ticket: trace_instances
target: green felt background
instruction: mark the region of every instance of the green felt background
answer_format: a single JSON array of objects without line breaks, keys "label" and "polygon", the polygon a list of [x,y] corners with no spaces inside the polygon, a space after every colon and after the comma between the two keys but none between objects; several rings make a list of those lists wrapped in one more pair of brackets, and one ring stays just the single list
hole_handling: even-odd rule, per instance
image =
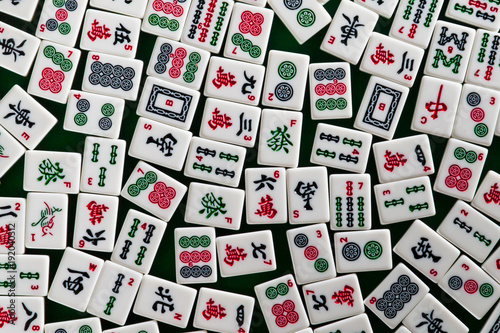
[{"label": "green felt background", "polygon": [[[231,278],[218,278],[218,283],[207,285],[195,285],[194,287],[206,286],[232,292],[255,296],[252,286],[293,272],[285,231],[292,227],[288,224],[272,226],[268,225],[256,225],[250,226],[243,222],[240,232],[246,232],[267,229],[272,229],[277,260],[277,270],[269,273],[263,273]],[[342,61],[318,49],[326,32],[327,26],[303,45],[299,45],[280,20],[275,16],[268,48],[278,50],[309,54],[311,63]],[[36,149],[83,153],[85,135],[62,130],[66,106],[46,100],[37,98],[59,121]],[[175,281],[174,246],[174,228],[195,226],[184,222],[186,196],[168,225],[150,274],[171,281]],[[414,270],[430,287],[432,294],[468,326],[471,332],[479,332],[489,314],[481,321],[477,320],[433,283]],[[311,166],[309,160],[314,135],[318,122],[310,119],[309,94],[307,89],[303,110],[304,118],[299,166]],[[0,196],[11,196],[26,197],[26,193],[23,189],[23,180],[24,158],[21,158],[0,181]],[[394,138],[418,134],[410,130],[410,126],[422,73],[422,68],[407,101]],[[81,313],[46,299],[46,323],[81,318],[91,316],[86,313]],[[369,76],[359,71],[359,66],[351,66],[353,101],[353,114],[357,113]],[[130,143],[138,117],[135,112],[137,102],[127,101],[121,129],[120,138]],[[423,220],[433,229],[437,228],[455,201],[453,198],[435,193],[434,198],[436,205],[437,215]],[[22,77],[0,68],[0,97],[4,96],[15,83],[27,90],[29,77]],[[363,295],[368,295],[389,272],[376,272],[358,273]],[[141,32],[137,58],[143,60],[146,68],[157,36]],[[40,1],[32,23],[26,22],[0,13],[0,20],[33,34],[44,1]],[[494,137],[481,179],[489,169],[499,171],[499,158],[500,138]],[[50,256],[50,282],[57,269],[63,251],[26,249],[27,254],[46,254]],[[430,136],[435,168],[439,166],[446,143],[446,139]],[[251,328],[251,332],[266,333],[267,329],[260,309],[256,301]],[[68,246],[72,245],[76,199],[77,195],[70,195],[69,207]],[[391,231],[392,246],[394,246],[408,228],[410,221],[387,226]],[[130,208],[141,209],[120,197],[117,236],[127,212]],[[83,51],[72,89],[80,89],[83,77],[83,68],[86,61],[87,52]],[[198,135],[205,100],[202,96],[191,129],[194,135]],[[375,333],[392,331],[367,309],[367,311]],[[387,34],[393,21],[384,18],[380,17],[374,31]],[[257,149],[247,149],[245,167],[257,167]],[[192,180],[185,177],[182,173],[159,167],[164,172],[187,185]],[[138,160],[127,156],[125,164],[124,181],[128,178]],[[325,120],[321,122],[352,128],[354,118],[339,120]],[[184,332],[195,329],[190,325],[185,330],[159,323],[161,332]],[[373,156],[370,157],[367,170],[372,176],[372,182],[375,186],[378,182]],[[338,0],[330,0],[325,6],[329,13],[333,16],[339,4]],[[126,324],[141,322],[149,319],[130,313]],[[372,213],[374,229],[381,228],[373,199]],[[110,253],[92,252],[92,254],[105,259],[110,259]],[[217,228],[217,236],[231,234],[235,232]],[[102,320],[103,329],[114,328],[115,324]],[[397,265],[402,260],[393,253],[393,265]],[[328,168],[329,174],[341,171]],[[442,12],[445,11],[448,1],[445,1]],[[244,179],[240,183],[240,188],[244,189]],[[451,21],[441,14],[440,19]],[[382,140],[374,136],[374,143]],[[143,72],[142,83],[147,78]],[[436,177],[431,176],[431,182]]]}]

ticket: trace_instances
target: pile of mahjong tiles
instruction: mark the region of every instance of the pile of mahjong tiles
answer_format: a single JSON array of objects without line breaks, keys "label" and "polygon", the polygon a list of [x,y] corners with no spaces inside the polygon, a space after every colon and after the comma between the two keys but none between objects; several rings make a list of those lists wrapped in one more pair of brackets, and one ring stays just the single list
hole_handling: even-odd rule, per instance
[{"label": "pile of mahjong tiles", "polygon": [[[500,134],[500,33],[499,0],[342,0],[337,3],[315,0],[5,0],[0,1],[0,93],[0,332],[91,333],[149,333],[186,331],[236,333],[323,333],[426,332],[431,333],[500,332],[500,258],[500,190],[499,157],[487,152],[500,147],[493,137]],[[406,113],[410,129],[395,130]],[[67,321],[50,320],[62,314]]]}]

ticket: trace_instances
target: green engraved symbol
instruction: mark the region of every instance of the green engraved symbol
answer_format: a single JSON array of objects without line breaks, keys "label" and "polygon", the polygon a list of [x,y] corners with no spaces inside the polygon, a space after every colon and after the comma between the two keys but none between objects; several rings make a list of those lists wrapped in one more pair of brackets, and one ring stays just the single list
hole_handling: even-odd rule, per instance
[{"label": "green engraved symbol", "polygon": [[34,273],[28,272],[29,273],[20,272],[19,277],[20,275],[20,279],[34,279],[38,280],[40,277],[40,273],[38,272]]},{"label": "green engraved symbol", "polygon": [[412,212],[416,211],[421,211],[423,209],[428,209],[429,207],[428,203],[426,202],[422,203],[418,203],[415,205],[409,205],[409,211]]},{"label": "green engraved symbol", "polygon": [[266,141],[269,148],[274,151],[280,151],[282,148],[284,152],[288,154],[289,150],[286,146],[291,145],[289,146],[293,146],[293,144],[290,140],[290,136],[291,137],[289,133],[287,133],[288,128],[284,124],[283,129],[281,127],[277,127],[276,130],[271,130],[270,133],[272,137]]},{"label": "green engraved symbol", "polygon": [[158,178],[156,173],[152,171],[149,171],[145,173],[144,177],[150,185],[156,182]]},{"label": "green engraved symbol", "polygon": [[232,43],[237,46],[240,46],[244,39],[245,39],[242,34],[238,33],[235,33],[231,38]]},{"label": "green engraved symbol", "polygon": [[101,108],[101,112],[104,116],[109,117],[113,115],[115,111],[115,107],[110,103],[105,103]]},{"label": "green engraved symbol", "polygon": [[494,292],[494,289],[492,285],[488,283],[484,283],[480,286],[479,291],[480,295],[486,298],[491,296]]},{"label": "green engraved symbol", "polygon": [[0,287],[8,288],[10,287],[14,288],[15,287],[15,283],[14,281],[10,282],[12,281],[0,281]]},{"label": "green engraved symbol", "polygon": [[127,192],[130,196],[135,197],[139,195],[141,190],[140,190],[138,186],[134,184],[132,184],[127,188]]},{"label": "green engraved symbol", "polygon": [[276,287],[277,293],[282,296],[284,296],[288,293],[289,289],[289,288],[286,283],[279,283]]},{"label": "green engraved symbol", "polygon": [[211,173],[212,169],[212,166],[208,166],[203,164],[199,164],[195,162],[193,164],[193,170],[197,170],[197,169],[201,171],[207,171],[207,173]]},{"label": "green engraved symbol", "polygon": [[190,243],[189,237],[185,236],[183,236],[179,239],[178,243],[179,241],[179,246],[182,248],[188,248]]},{"label": "green engraved symbol", "polygon": [[143,177],[141,177],[136,180],[136,184],[141,191],[147,189],[149,185],[148,181]]},{"label": "green engraved symbol", "polygon": [[383,251],[382,247],[380,243],[376,241],[370,241],[365,244],[363,251],[364,254],[368,259],[373,260],[377,259],[381,256]]},{"label": "green engraved symbol", "polygon": [[105,182],[104,181],[106,177],[105,174],[107,169],[104,167],[100,167],[100,173],[98,177],[99,179],[98,186],[103,187],[105,186]]},{"label": "green engraved symbol", "polygon": [[56,52],[56,50],[53,46],[49,45],[45,47],[43,51],[44,56],[48,58],[52,58]]},{"label": "green engraved symbol", "polygon": [[327,260],[323,259],[324,258],[320,258],[316,260],[314,264],[314,268],[317,269],[315,270],[321,273],[327,271],[327,270],[329,266]]},{"label": "green engraved symbol", "polygon": [[268,287],[265,292],[266,297],[269,299],[275,299],[278,295],[277,291],[275,287]]},{"label": "green engraved symbol", "polygon": [[388,208],[391,206],[403,205],[404,203],[404,199],[402,198],[398,199],[396,199],[385,201],[384,200],[384,205],[387,209]]},{"label": "green engraved symbol", "polygon": [[457,147],[454,151],[454,157],[459,160],[461,160],[465,158],[466,152],[465,148],[461,147]]},{"label": "green engraved symbol", "polygon": [[451,70],[454,74],[458,74],[461,63],[460,62],[463,56],[458,54],[448,60],[448,58],[441,49],[436,49],[436,53],[434,57],[434,62],[432,63],[432,67],[437,68],[439,68],[439,62],[441,61],[444,67],[450,68],[453,64],[454,66],[452,70]]},{"label": "green engraved symbol", "polygon": [[60,8],[60,7],[64,6],[65,2],[65,0],[53,0],[53,2],[52,0],[53,4],[56,8]]},{"label": "green engraved symbol", "polygon": [[209,236],[205,235],[204,235],[200,237],[199,241],[201,246],[205,248],[209,246],[211,244],[211,240]]},{"label": "green engraved symbol", "polygon": [[418,186],[414,185],[416,186],[410,187],[406,187],[406,193],[409,194],[413,193],[417,193],[421,191],[425,191],[425,187],[423,183],[422,185]]},{"label": "green engraved symbol", "polygon": [[297,17],[298,24],[304,27],[309,27],[313,25],[315,21],[315,15],[313,11],[309,9],[303,9],[298,12]]},{"label": "green engraved symbol", "polygon": [[214,194],[211,191],[210,193],[206,193],[204,197],[202,197],[201,202],[201,204],[204,208],[199,211],[199,214],[206,214],[205,218],[207,219],[211,217],[212,215],[214,216],[218,216],[220,212],[223,216],[227,211],[222,209],[225,208],[226,204],[221,200],[224,198],[220,197],[216,198]]},{"label": "green engraved symbol", "polygon": [[198,63],[201,61],[201,55],[197,52],[193,52],[189,55],[189,59],[191,62]]},{"label": "green engraved symbol", "polygon": [[73,65],[72,61],[68,59],[64,59],[61,63],[61,65],[60,66],[63,71],[66,72],[70,71],[72,69]]},{"label": "green engraved symbol", "polygon": [[63,170],[64,169],[60,167],[60,162],[53,163],[50,159],[46,159],[41,162],[38,167],[38,170],[42,175],[36,179],[39,181],[45,180],[45,184],[43,185],[48,185],[51,181],[56,183],[57,179],[64,179],[65,175],[62,174]]},{"label": "green engraved symbol", "polygon": [[249,52],[252,47],[253,47],[253,43],[249,40],[248,39],[244,39],[240,46],[243,52]]},{"label": "green engraved symbol", "polygon": [[200,245],[200,238],[197,236],[191,236],[189,240],[189,243],[191,247],[196,248]]},{"label": "green engraved symbol", "polygon": [[279,65],[278,69],[278,73],[281,78],[285,80],[289,80],[294,78],[296,76],[297,70],[296,65],[293,63],[289,61],[284,61]]},{"label": "green engraved symbol", "polygon": [[6,262],[8,263],[6,263],[1,264],[0,262],[0,269],[4,269],[8,270],[10,269],[15,270],[17,266],[13,261],[12,263]]},{"label": "green engraved symbol", "polygon": [[111,310],[113,307],[116,300],[116,298],[114,296],[110,296],[109,299],[108,303],[106,303],[106,309],[102,312],[107,315],[111,315]]},{"label": "green engraved symbol", "polygon": [[475,162],[476,162],[477,158],[477,154],[473,151],[467,151],[465,158],[466,162],[470,163],[471,164]]},{"label": "green engraved symbol", "polygon": [[226,154],[227,153],[220,152],[219,154],[219,158],[222,159],[226,159],[227,161],[231,161],[238,162],[239,158],[237,155],[232,155],[228,153]]},{"label": "green engraved symbol", "polygon": [[315,152],[317,156],[322,156],[327,157],[333,159],[335,158],[336,154],[334,151],[330,152],[329,150],[322,150],[319,148],[317,148],[316,152]]},{"label": "green engraved symbol", "polygon": [[133,225],[132,223],[131,228],[129,232],[128,233],[129,237],[133,238],[135,237],[135,233],[138,229],[138,225],[140,224],[140,220],[136,218],[133,219]]},{"label": "green engraved symbol", "polygon": [[116,152],[119,146],[113,145],[111,147],[110,159],[109,164],[114,165],[116,164],[116,160],[117,154]]},{"label": "green engraved symbol", "polygon": [[64,59],[64,55],[62,53],[58,52],[57,52],[53,55],[52,60],[52,62],[56,65],[60,65]]},{"label": "green engraved symbol", "polygon": [[348,139],[344,137],[342,142],[344,145],[348,145],[353,146],[360,148],[362,147],[362,141],[356,141],[353,139]]},{"label": "green engraved symbol", "polygon": [[99,143],[94,143],[93,145],[92,156],[91,161],[95,163],[98,162],[99,149],[100,145]]},{"label": "green engraved symbol", "polygon": [[136,265],[140,266],[141,264],[142,266],[142,261],[145,256],[145,252],[147,251],[147,248],[143,246],[140,246],[140,250],[137,255],[137,259],[134,261]]},{"label": "green engraved symbol", "polygon": [[86,115],[82,113],[77,113],[74,117],[74,121],[76,125],[81,126],[85,125],[86,124],[88,119]]},{"label": "green engraved symbol", "polygon": [[64,22],[60,24],[58,28],[59,32],[63,35],[66,35],[70,33],[71,29],[71,28],[70,24]]},{"label": "green engraved symbol", "polygon": [[86,325],[82,325],[79,329],[79,332],[77,333],[92,333],[92,330],[90,326]]},{"label": "green engraved symbol", "polygon": [[474,128],[474,134],[479,137],[485,137],[488,133],[488,126],[483,123],[478,123]]},{"label": "green engraved symbol", "polygon": [[[186,72],[183,74],[183,78],[186,83],[190,83],[194,81],[195,79],[195,75],[191,72]],[[188,64],[189,66],[189,63]]]}]

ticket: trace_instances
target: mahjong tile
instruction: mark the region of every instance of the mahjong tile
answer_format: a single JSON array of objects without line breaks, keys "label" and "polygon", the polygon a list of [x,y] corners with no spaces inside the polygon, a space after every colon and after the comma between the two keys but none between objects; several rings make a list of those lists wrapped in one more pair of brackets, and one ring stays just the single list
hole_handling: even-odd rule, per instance
[{"label": "mahjong tile", "polygon": [[[32,65],[38,50],[41,41],[32,35],[0,21],[0,35],[3,39],[0,43],[0,47],[2,47],[2,51],[0,59],[0,66],[20,75],[25,76],[27,75]],[[8,6],[9,8],[1,8],[0,11],[4,13],[6,12],[12,14],[19,9],[13,6],[13,2],[5,1],[0,6]],[[23,8],[29,11],[26,7],[31,5],[36,2],[27,3],[29,2],[25,1],[21,3],[17,1],[17,7]],[[17,18],[30,14],[27,12],[14,13]],[[12,12],[8,10],[12,7]]]},{"label": "mahjong tile", "polygon": [[146,1],[135,1],[125,0],[116,2],[115,0],[90,0],[90,5],[94,7],[103,9],[139,18],[143,18],[146,7]]},{"label": "mahjong tile", "polygon": [[26,199],[22,198],[8,197],[0,197],[0,253],[3,254],[13,253],[17,254],[21,254],[25,252],[25,239],[24,235],[25,231],[26,215]]},{"label": "mahjong tile", "polygon": [[[488,88],[497,89],[500,83],[500,72],[499,68],[500,62],[497,56],[498,48],[500,41],[500,33],[496,33],[478,28],[474,41],[468,66],[465,82],[483,86]],[[490,3],[491,8],[495,8],[493,2]]]},{"label": "mahjong tile", "polygon": [[486,175],[478,189],[474,198],[472,202],[472,206],[495,219],[496,221],[500,220],[500,208],[497,206],[500,204],[500,200],[498,188],[498,183],[500,183],[500,175],[491,169]]},{"label": "mahjong tile", "polygon": [[500,4],[495,1],[483,2],[460,0],[452,2],[449,2],[445,15],[445,16],[458,21],[492,31],[498,31],[500,27],[500,21],[497,13],[500,8]]},{"label": "mahjong tile", "polygon": [[[190,0],[179,1],[173,0],[148,0],[141,30],[156,35],[178,41],[180,39],[192,1]],[[200,1],[199,3],[202,7],[205,3]]]},{"label": "mahjong tile", "polygon": [[18,142],[4,127],[0,126],[0,178],[4,176],[7,171],[12,168],[15,163],[24,155],[26,151],[25,147]]}]

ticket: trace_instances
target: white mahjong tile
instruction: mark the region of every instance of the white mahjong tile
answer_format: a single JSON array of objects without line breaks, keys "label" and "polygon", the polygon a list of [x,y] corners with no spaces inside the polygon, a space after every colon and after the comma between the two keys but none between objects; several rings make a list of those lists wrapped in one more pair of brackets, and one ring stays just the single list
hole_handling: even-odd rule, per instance
[{"label": "white mahjong tile", "polygon": [[472,206],[474,207],[498,221],[500,220],[500,207],[497,206],[500,205],[500,200],[498,188],[498,183],[500,183],[500,175],[496,172],[490,169],[482,181],[481,185],[480,185],[472,202]]},{"label": "white mahjong tile", "polygon": [[[0,56],[0,66],[19,75],[26,76],[31,68],[41,42],[38,38],[21,30],[3,22],[0,22],[0,35],[2,38],[0,45],[3,51]],[[5,8],[1,8],[1,6],[13,7],[12,2],[4,1],[0,6],[0,12],[5,12]],[[33,2],[24,1],[21,3],[17,1],[17,7],[21,7],[31,6],[31,3],[37,3]],[[27,12],[14,14],[18,18],[27,14]]]},{"label": "white mahjong tile", "polygon": [[335,322],[334,323],[319,327],[314,330],[314,333],[322,333],[341,332],[344,330],[348,332],[358,332],[373,333],[371,325],[367,315],[364,313],[352,317]]},{"label": "white mahjong tile", "polygon": [[26,199],[22,198],[8,197],[0,197],[0,254],[23,254],[25,251],[25,238],[24,236],[25,232],[26,214],[27,208],[26,203]]},{"label": "white mahjong tile", "polygon": [[15,163],[25,154],[26,148],[13,137],[4,127],[0,126],[0,178],[4,176],[7,171],[12,168]]},{"label": "white mahjong tile", "polygon": [[492,31],[498,31],[500,28],[500,21],[497,14],[500,8],[500,4],[495,1],[489,1],[489,3],[483,2],[474,2],[463,0],[458,0],[453,2],[449,2],[445,15],[446,17],[474,26]]},{"label": "white mahjong tile", "polygon": [[90,0],[90,5],[94,7],[103,9],[111,11],[118,13],[140,18],[143,18],[146,7],[146,1],[133,1],[125,0],[121,1],[109,0]]},{"label": "white mahjong tile", "polygon": [[[492,89],[498,89],[500,82],[500,71],[499,67],[500,63],[500,59],[497,55],[498,46],[500,42],[500,33],[496,33],[478,28],[474,41],[465,79],[465,82],[482,86]],[[490,8],[495,8],[495,3],[490,2]]]},{"label": "white mahjong tile", "polygon": [[[176,1],[178,0],[165,0],[160,3],[158,0],[148,0],[141,29],[145,32],[178,41],[180,38],[185,25],[189,10],[191,6],[192,0]],[[206,3],[198,0],[195,0],[195,3],[202,6]],[[191,24],[190,20],[187,24]]]}]

